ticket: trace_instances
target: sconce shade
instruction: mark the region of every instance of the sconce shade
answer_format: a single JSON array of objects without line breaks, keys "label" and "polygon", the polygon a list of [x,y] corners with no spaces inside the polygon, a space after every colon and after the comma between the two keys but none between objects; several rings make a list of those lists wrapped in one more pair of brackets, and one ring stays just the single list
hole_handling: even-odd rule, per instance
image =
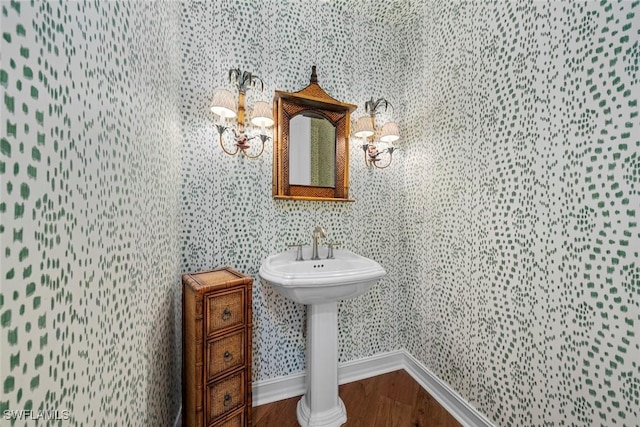
[{"label": "sconce shade", "polygon": [[232,93],[225,89],[216,89],[214,93],[210,108],[213,113],[223,118],[236,118],[236,110],[237,110],[234,97]]},{"label": "sconce shade", "polygon": [[381,141],[389,143],[396,141],[400,138],[399,131],[397,123],[393,122],[385,123],[382,129],[380,139]]},{"label": "sconce shade", "polygon": [[263,127],[271,127],[274,123],[273,114],[272,109],[268,103],[264,101],[259,101],[254,104],[251,120],[251,123],[256,126]]},{"label": "sconce shade", "polygon": [[365,116],[360,118],[356,122],[354,132],[354,136],[360,138],[366,138],[371,136],[374,134],[374,130],[371,118],[370,116]]}]

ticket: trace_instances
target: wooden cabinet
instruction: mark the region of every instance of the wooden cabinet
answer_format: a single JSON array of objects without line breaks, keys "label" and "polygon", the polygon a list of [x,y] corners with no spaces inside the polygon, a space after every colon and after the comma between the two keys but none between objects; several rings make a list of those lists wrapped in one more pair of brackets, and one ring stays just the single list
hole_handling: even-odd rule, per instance
[{"label": "wooden cabinet", "polygon": [[252,279],[228,267],[223,267],[215,270],[182,275],[183,291],[183,423],[185,427],[238,427],[251,426],[252,403],[251,394],[251,371]]}]

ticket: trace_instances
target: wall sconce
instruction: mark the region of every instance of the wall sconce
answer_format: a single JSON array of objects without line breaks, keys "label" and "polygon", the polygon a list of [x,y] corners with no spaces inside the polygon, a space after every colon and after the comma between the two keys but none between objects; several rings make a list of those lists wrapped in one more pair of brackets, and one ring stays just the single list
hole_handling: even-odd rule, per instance
[{"label": "wall sconce", "polygon": [[[363,139],[365,143],[362,146],[367,167],[375,166],[376,168],[383,169],[389,166],[392,161],[392,154],[395,149],[391,144],[400,138],[398,126],[395,122],[386,122],[381,129],[378,143],[375,142],[375,136],[376,132],[375,125],[375,115],[379,113],[379,109],[384,106],[385,111],[389,106],[393,107],[386,99],[380,98],[376,101],[372,98],[365,103],[365,111],[370,115],[362,117],[357,120],[355,125],[354,136]],[[388,158],[386,162],[380,162],[384,157]]]},{"label": "wall sconce", "polygon": [[[230,69],[228,75],[229,81],[235,85],[238,91],[238,100],[237,109],[234,96],[230,91],[220,88],[215,90],[211,104],[210,109],[219,119],[215,126],[218,133],[220,146],[227,155],[235,155],[239,152],[250,158],[257,158],[263,153],[266,140],[271,139],[266,133],[265,128],[270,127],[274,124],[272,109],[268,102],[259,101],[254,104],[250,121],[253,125],[260,128],[260,133],[250,136],[245,133],[245,97],[247,89],[254,87],[259,83],[261,92],[264,88],[263,81],[257,76],[247,71],[241,73],[240,68]],[[234,135],[235,152],[226,149],[223,140],[223,134],[230,129]],[[262,145],[258,155],[250,155],[248,151],[252,146],[250,142],[255,139],[259,139]],[[237,117],[236,128],[225,126],[226,119],[232,119]]]}]

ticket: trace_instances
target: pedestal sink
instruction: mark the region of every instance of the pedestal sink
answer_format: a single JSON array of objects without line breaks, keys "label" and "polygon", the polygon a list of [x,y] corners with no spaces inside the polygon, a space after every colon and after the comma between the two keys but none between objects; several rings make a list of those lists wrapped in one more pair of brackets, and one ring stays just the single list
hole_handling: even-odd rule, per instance
[{"label": "pedestal sink", "polygon": [[347,419],[345,407],[338,394],[338,332],[337,301],[356,297],[368,291],[378,280],[386,275],[386,271],[376,262],[344,249],[333,250],[334,259],[327,259],[328,249],[319,249],[320,259],[310,260],[312,252],[310,247],[300,248],[303,260],[296,260],[300,254],[295,249],[267,257],[259,271],[260,276],[284,296],[296,302],[307,305],[307,366],[306,393],[297,404],[297,419],[302,427],[337,427],[345,423]]}]

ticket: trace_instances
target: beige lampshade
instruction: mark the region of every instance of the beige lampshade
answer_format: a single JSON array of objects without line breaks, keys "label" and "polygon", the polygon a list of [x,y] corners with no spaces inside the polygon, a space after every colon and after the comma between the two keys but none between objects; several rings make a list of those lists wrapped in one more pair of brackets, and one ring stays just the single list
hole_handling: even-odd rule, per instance
[{"label": "beige lampshade", "polygon": [[267,102],[263,101],[257,101],[254,105],[252,113],[251,122],[254,125],[260,127],[271,127],[274,123],[273,115],[271,106]]},{"label": "beige lampshade", "polygon": [[385,123],[382,129],[380,139],[381,141],[389,143],[396,141],[400,138],[399,130],[396,122],[389,122]]},{"label": "beige lampshade", "polygon": [[366,138],[371,136],[374,134],[374,130],[371,118],[370,116],[365,116],[360,118],[356,122],[354,132],[354,136],[360,138]]},{"label": "beige lampshade", "polygon": [[222,119],[227,118],[235,118],[237,113],[236,112],[237,109],[235,99],[232,93],[225,89],[216,89],[214,93],[210,108],[213,113],[221,117]]}]

